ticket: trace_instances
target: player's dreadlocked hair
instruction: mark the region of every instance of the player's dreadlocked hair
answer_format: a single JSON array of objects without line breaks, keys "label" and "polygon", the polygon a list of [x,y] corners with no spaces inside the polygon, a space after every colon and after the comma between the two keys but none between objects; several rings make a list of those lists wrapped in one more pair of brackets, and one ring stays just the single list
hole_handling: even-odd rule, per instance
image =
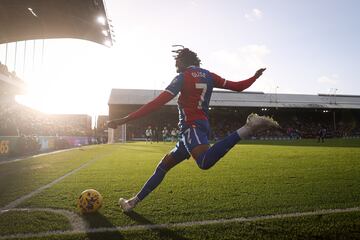
[{"label": "player's dreadlocked hair", "polygon": [[194,66],[200,66],[201,61],[198,57],[196,53],[185,47],[181,45],[173,45],[173,47],[181,47],[181,49],[173,50],[172,52],[176,53],[176,55],[174,55],[175,61],[176,59],[176,64],[179,69],[180,73],[188,67],[193,65]]}]

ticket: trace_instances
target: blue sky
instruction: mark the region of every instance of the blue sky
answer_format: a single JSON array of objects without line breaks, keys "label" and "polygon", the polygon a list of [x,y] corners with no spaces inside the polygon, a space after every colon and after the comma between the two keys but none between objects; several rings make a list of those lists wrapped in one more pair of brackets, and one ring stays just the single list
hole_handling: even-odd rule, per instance
[{"label": "blue sky", "polygon": [[[171,51],[171,44],[182,44],[197,52],[202,61],[202,66],[230,80],[242,80],[251,76],[258,68],[267,67],[266,73],[247,91],[254,91],[305,94],[330,93],[360,95],[359,73],[356,68],[360,66],[360,18],[358,12],[360,1],[350,0],[285,1],[277,0],[236,0],[213,1],[205,0],[177,1],[156,0],[152,1],[138,0],[106,0],[108,14],[112,21],[116,36],[116,42],[113,47],[107,48],[97,44],[79,40],[46,40],[45,64],[39,67],[33,77],[26,80],[33,85],[32,92],[22,99],[22,102],[46,112],[71,113],[108,114],[107,102],[111,88],[127,88],[164,89],[176,74]],[[58,100],[62,91],[66,91],[66,99]]]}]

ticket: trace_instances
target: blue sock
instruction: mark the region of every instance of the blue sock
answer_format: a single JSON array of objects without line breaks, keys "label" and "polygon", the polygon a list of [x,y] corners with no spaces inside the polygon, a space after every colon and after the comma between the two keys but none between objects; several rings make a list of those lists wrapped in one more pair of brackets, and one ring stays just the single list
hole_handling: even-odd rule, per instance
[{"label": "blue sock", "polygon": [[142,200],[150,193],[161,183],[165,176],[167,172],[167,170],[162,161],[158,164],[158,165],[153,174],[147,181],[143,187],[137,195],[138,199],[141,200]]},{"label": "blue sock", "polygon": [[205,152],[200,155],[196,160],[197,163],[200,169],[206,170],[210,168],[215,165],[217,161],[218,161],[241,139],[238,133],[236,131],[232,133],[232,134],[217,142],[212,146]]}]

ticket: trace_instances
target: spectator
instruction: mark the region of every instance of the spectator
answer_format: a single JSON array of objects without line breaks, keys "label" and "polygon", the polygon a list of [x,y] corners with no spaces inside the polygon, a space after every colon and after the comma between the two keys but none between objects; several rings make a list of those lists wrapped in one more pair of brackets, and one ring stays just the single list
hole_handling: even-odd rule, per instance
[{"label": "spectator", "polygon": [[171,141],[174,142],[178,139],[177,138],[176,130],[174,127],[171,131]]},{"label": "spectator", "polygon": [[158,127],[154,127],[156,128],[153,130],[153,141],[158,143],[159,141],[159,131]]},{"label": "spectator", "polygon": [[322,141],[320,142],[324,143],[324,139],[326,136],[326,128],[322,126],[321,126],[318,132],[318,142]]},{"label": "spectator", "polygon": [[152,139],[153,133],[151,127],[152,126],[148,126],[148,127],[145,132],[146,140],[146,142],[151,142],[152,144]]},{"label": "spectator", "polygon": [[166,142],[167,141],[168,133],[167,127],[165,126],[162,131],[163,142]]}]

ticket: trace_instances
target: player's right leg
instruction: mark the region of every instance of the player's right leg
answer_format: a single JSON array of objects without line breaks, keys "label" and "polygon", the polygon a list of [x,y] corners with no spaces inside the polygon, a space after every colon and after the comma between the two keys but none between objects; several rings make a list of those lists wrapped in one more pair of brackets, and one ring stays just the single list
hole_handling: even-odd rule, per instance
[{"label": "player's right leg", "polygon": [[257,133],[265,130],[272,129],[280,129],[279,125],[276,121],[269,117],[265,116],[260,116],[256,114],[252,113],[247,118],[246,124],[242,127],[237,130],[237,132],[242,140]]},{"label": "player's right leg", "polygon": [[175,166],[184,160],[190,157],[190,155],[182,142],[178,142],[175,148],[160,161],[153,174],[147,181],[137,195],[128,200],[123,198],[119,198],[119,204],[124,212],[129,212],[141,201],[149,194],[158,186],[159,186],[168,171]]},{"label": "player's right leg", "polygon": [[[252,135],[265,130],[272,128],[278,128],[280,127],[278,123],[272,119],[268,117],[262,116],[255,114],[250,114],[245,125],[223,139],[215,143],[213,146],[209,147],[205,144],[201,144],[191,149],[191,155],[195,158],[196,162],[201,169],[205,170],[209,169],[217,163],[226,153],[242,139],[245,139]],[[196,133],[196,129],[192,129],[197,136],[196,137],[197,139],[201,139],[200,133]]]}]

